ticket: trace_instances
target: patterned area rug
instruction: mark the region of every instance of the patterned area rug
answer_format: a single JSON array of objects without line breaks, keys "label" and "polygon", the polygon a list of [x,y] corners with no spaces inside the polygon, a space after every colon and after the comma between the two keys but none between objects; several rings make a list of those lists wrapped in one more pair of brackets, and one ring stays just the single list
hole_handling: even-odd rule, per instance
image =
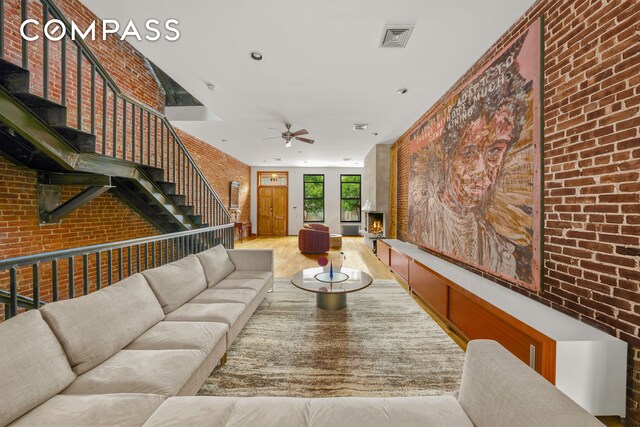
[{"label": "patterned area rug", "polygon": [[456,394],[460,383],[464,353],[451,339],[412,299],[397,282],[391,280],[377,281],[364,290],[349,294],[347,309],[331,312],[316,308],[314,294],[296,288],[286,279],[276,279],[274,292],[267,295],[268,302],[262,303],[228,351],[228,361],[225,366],[213,372],[199,391],[199,395],[232,396],[288,396],[311,397],[362,396],[402,396]]}]

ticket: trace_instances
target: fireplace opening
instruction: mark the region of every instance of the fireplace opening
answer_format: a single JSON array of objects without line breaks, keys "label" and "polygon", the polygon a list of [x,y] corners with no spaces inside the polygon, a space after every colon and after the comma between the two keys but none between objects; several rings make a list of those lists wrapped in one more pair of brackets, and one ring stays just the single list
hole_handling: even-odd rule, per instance
[{"label": "fireplace opening", "polygon": [[374,234],[378,234],[383,233],[384,229],[384,214],[375,212],[369,212],[367,221],[368,227],[367,232]]}]

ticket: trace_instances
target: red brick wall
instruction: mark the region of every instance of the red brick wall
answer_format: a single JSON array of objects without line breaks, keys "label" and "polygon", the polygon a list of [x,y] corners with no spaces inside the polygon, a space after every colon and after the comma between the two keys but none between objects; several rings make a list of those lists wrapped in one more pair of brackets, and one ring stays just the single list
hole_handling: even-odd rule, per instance
[{"label": "red brick wall", "polygon": [[[241,214],[238,218],[239,221],[250,221],[250,166],[232,157],[199,139],[183,131],[176,129],[176,131],[194,159],[222,201],[224,206],[228,208],[229,202],[230,182],[235,181],[240,183],[240,192],[239,203]],[[235,219],[234,214],[231,219]]]},{"label": "red brick wall", "polygon": [[[144,57],[128,43],[120,41],[117,36],[109,35],[106,41],[102,40],[102,22],[77,0],[57,0],[57,4],[68,19],[75,21],[82,31],[94,20],[96,21],[96,40],[86,39],[86,43],[118,87],[125,95],[160,112],[164,111],[164,92]],[[67,106],[67,125],[91,133],[92,110],[91,103],[92,85],[95,85],[94,125],[97,143],[96,151],[102,154],[103,104],[102,100],[105,86],[98,70],[94,81],[91,77],[91,64],[84,55],[81,61],[82,124],[78,123],[78,63],[76,43],[66,38],[66,93],[63,101],[62,84],[62,41],[49,41],[48,70],[49,87],[46,96],[53,101]],[[147,139],[147,131],[151,132],[150,139],[154,139],[154,121],[140,121],[140,109],[136,110],[136,132],[132,132],[132,106],[127,104],[128,119],[126,123],[128,144],[123,154],[124,105],[122,99],[118,100],[114,111],[113,88],[106,90],[107,104],[106,113],[106,154],[112,155],[114,135],[113,122],[117,121],[118,157],[139,161],[139,140],[135,154],[133,150],[132,137],[140,134],[140,127],[144,127],[143,138]],[[44,72],[42,3],[37,0],[28,0],[28,17],[39,20],[40,26],[29,25],[27,32],[31,36],[39,35],[39,40],[27,42],[28,66],[30,73],[30,92],[39,96],[44,96]],[[5,5],[5,59],[22,67],[22,45],[19,31],[21,7],[21,0],[6,0]]]},{"label": "red brick wall", "polygon": [[[535,5],[502,36],[469,71],[425,115],[434,109],[468,77],[472,75],[511,40],[524,31],[539,16],[544,16],[544,62],[544,186],[544,290],[538,294],[500,283],[622,339],[629,344],[628,375],[628,418],[630,423],[640,423],[640,73],[640,1],[541,0]],[[408,236],[408,173],[409,159],[406,138],[411,129],[396,143],[398,154],[397,183],[398,238],[406,240]]]},{"label": "red brick wall", "polygon": [[[85,40],[99,61],[108,71],[120,89],[134,99],[159,111],[164,111],[164,93],[155,76],[149,69],[145,58],[129,43],[121,41],[118,36],[109,35],[105,41],[102,40],[102,21],[98,18],[83,4],[77,0],[56,0],[55,2],[68,19],[74,21],[81,30],[85,30],[94,19],[96,23],[96,40],[92,41],[89,37]],[[28,42],[29,59],[31,75],[31,93],[42,95],[43,66],[42,3],[36,0],[29,0],[29,7],[28,17],[36,19],[42,24],[38,26],[29,26],[28,35],[40,35],[40,40]],[[21,66],[20,8],[20,0],[5,0],[5,59]],[[50,53],[50,89],[54,100],[60,100],[61,42],[49,41]],[[74,73],[76,68],[76,46],[67,38],[67,71]],[[70,74],[67,82],[70,107],[75,106],[76,74]],[[84,60],[83,65],[83,93],[90,97],[90,65]],[[70,108],[70,113],[75,119],[75,112]]]},{"label": "red brick wall", "polygon": [[[159,234],[158,230],[144,220],[116,197],[108,193],[103,194],[65,218],[58,224],[38,225],[37,172],[12,163],[0,156],[0,260],[19,256],[142,237]],[[51,301],[52,294],[50,264],[43,264],[41,274],[41,300]],[[19,284],[19,293],[31,297],[30,269],[21,269],[18,276]],[[61,196],[63,201],[72,197],[80,191],[82,187],[64,187]],[[81,292],[81,259],[76,259],[76,293]],[[0,272],[0,289],[9,290],[8,271]],[[61,266],[60,284],[67,284],[67,264]],[[91,288],[95,288],[95,268],[92,264]],[[68,290],[63,286],[60,297],[66,297]],[[106,282],[106,264],[103,268],[103,283]]]}]

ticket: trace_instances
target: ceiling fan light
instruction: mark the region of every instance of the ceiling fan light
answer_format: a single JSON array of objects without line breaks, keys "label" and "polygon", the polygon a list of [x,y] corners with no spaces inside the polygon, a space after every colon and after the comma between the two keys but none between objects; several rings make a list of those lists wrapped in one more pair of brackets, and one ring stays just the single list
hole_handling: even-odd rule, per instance
[{"label": "ceiling fan light", "polygon": [[292,146],[292,142],[289,140],[288,140],[285,145],[286,148],[290,148]]}]

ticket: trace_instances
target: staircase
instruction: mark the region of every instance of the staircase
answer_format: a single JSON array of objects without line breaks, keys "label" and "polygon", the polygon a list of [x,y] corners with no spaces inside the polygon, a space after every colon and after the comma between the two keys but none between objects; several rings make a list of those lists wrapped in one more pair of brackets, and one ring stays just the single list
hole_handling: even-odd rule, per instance
[{"label": "staircase", "polygon": [[[39,172],[40,223],[54,222],[106,191],[113,193],[162,231],[171,232],[232,223],[230,215],[169,122],[162,114],[132,99],[123,93],[81,38],[73,40],[67,36],[56,43],[41,37],[42,42],[38,44],[22,42],[21,46],[4,42],[7,22],[21,22],[30,17],[43,21],[43,17],[62,20],[69,29],[71,24],[51,0],[21,0],[19,10],[8,10],[6,1],[0,0],[0,138],[0,151],[3,155]],[[63,185],[74,185],[88,187],[68,202],[60,203],[55,197],[55,188]],[[34,94],[33,87],[41,88]]]}]

